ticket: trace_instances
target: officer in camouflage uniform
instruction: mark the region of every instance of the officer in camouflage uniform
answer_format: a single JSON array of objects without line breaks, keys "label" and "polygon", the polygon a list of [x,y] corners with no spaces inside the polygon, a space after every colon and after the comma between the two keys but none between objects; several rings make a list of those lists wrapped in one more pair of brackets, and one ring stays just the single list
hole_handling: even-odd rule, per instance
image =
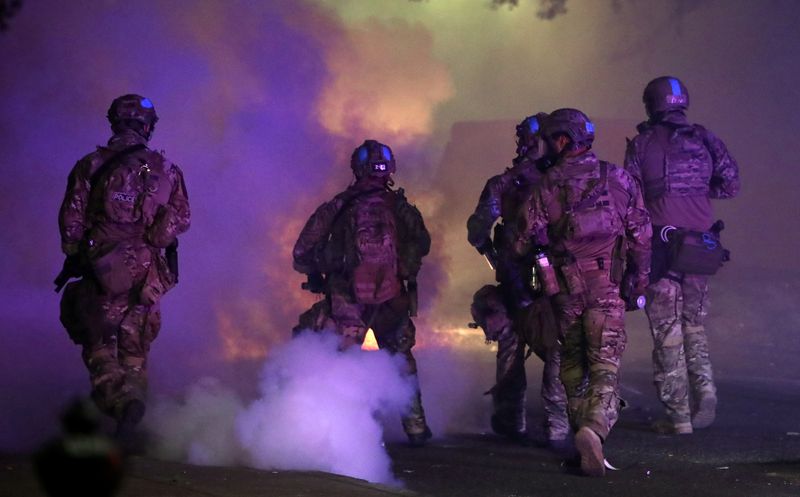
[{"label": "officer in camouflage uniform", "polygon": [[670,256],[678,233],[691,231],[709,234],[714,218],[710,199],[732,198],[738,194],[740,185],[737,163],[729,154],[723,142],[700,125],[688,123],[685,112],[690,102],[687,89],[677,78],[659,77],[650,82],[644,90],[643,100],[649,120],[638,125],[639,134],[629,142],[624,166],[641,184],[645,201],[653,223],[653,262],[646,308],[654,341],[653,361],[656,388],[660,399],[665,406],[668,419],[655,423],[657,431],[684,434],[692,433],[693,428],[705,428],[714,421],[717,398],[709,355],[707,338],[703,322],[708,310],[708,277],[718,266],[709,269],[697,268],[707,274],[693,274],[672,270]]},{"label": "officer in camouflage uniform", "polygon": [[[317,331],[332,330],[342,336],[342,347],[362,344],[369,328],[373,329],[379,348],[401,355],[406,359],[406,372],[417,383],[417,366],[411,350],[415,342],[415,327],[410,317],[416,314],[416,280],[423,258],[430,250],[430,238],[419,211],[407,201],[402,189],[393,190],[391,176],[396,170],[395,157],[389,147],[374,140],[367,140],[352,153],[351,165],[356,181],[344,191],[316,209],[302,230],[293,250],[294,269],[308,276],[307,288],[315,293],[325,293],[325,298],[300,316],[295,334],[305,329]],[[411,445],[423,445],[432,435],[426,422],[418,385],[409,410],[403,417],[402,423]]]},{"label": "officer in camouflage uniform", "polygon": [[636,294],[644,293],[650,262],[650,223],[637,183],[623,169],[597,159],[591,149],[594,137],[594,126],[582,112],[574,109],[559,109],[550,114],[543,124],[542,133],[555,164],[548,170],[539,186],[523,205],[521,227],[515,248],[521,256],[530,250],[531,243],[548,246],[550,266],[555,268],[560,291],[553,299],[562,335],[561,378],[566,390],[570,422],[575,433],[575,444],[581,456],[581,469],[589,476],[602,476],[605,472],[602,444],[617,419],[620,402],[618,390],[618,370],[626,342],[624,323],[625,305],[620,296],[620,282],[624,279],[633,280]]},{"label": "officer in camouflage uniform", "polygon": [[118,420],[118,434],[125,436],[141,420],[145,410],[147,353],[160,328],[159,300],[177,281],[177,268],[169,268],[164,249],[174,250],[178,235],[188,230],[190,219],[189,203],[181,170],[159,153],[146,147],[158,117],[150,100],[137,95],[124,95],[114,100],[107,113],[113,133],[106,147],[100,147],[77,162],[70,174],[64,199],[59,214],[59,224],[63,251],[66,255],[65,269],[56,281],[76,276],[82,279],[67,284],[61,303],[61,320],[73,341],[82,346],[82,357],[89,371],[93,398],[102,411]]},{"label": "officer in camouflage uniform", "polygon": [[[525,118],[516,128],[517,148],[512,167],[488,180],[482,192],[477,206],[467,223],[468,241],[493,264],[499,285],[485,285],[475,295],[472,307],[473,317],[484,329],[488,340],[498,341],[496,376],[496,386],[491,390],[494,409],[490,424],[495,432],[516,439],[524,439],[526,435],[526,390],[527,386],[524,363],[526,343],[544,362],[541,393],[545,416],[545,429],[548,442],[553,447],[562,446],[569,433],[566,409],[566,395],[559,377],[559,351],[555,326],[540,330],[530,315],[545,308],[544,312],[551,311],[549,301],[534,293],[530,284],[532,277],[532,257],[518,258],[511,248],[516,237],[517,221],[520,205],[541,178],[542,174],[535,162],[541,158],[544,147],[540,143],[540,122],[547,114],[538,114]],[[539,300],[536,305],[531,305],[535,298]]]}]

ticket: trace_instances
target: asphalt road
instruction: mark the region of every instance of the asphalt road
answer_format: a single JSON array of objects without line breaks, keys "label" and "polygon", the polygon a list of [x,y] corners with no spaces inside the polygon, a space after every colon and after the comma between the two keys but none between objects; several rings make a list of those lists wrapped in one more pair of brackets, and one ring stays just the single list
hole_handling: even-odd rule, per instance
[{"label": "asphalt road", "polygon": [[[131,459],[120,497],[339,496],[421,495],[446,497],[578,496],[600,495],[629,496],[726,496],[799,496],[800,488],[800,382],[770,379],[730,379],[719,383],[720,407],[715,425],[689,436],[666,436],[653,433],[648,426],[659,413],[647,372],[628,372],[623,379],[623,394],[628,403],[604,450],[609,461],[620,469],[599,480],[580,476],[565,467],[560,457],[537,445],[521,446],[489,434],[453,434],[437,438],[426,448],[416,449],[400,444],[387,444],[396,477],[403,482],[404,488],[386,487],[350,478],[318,472],[264,471],[245,468],[202,467],[139,457]],[[23,455],[0,455],[0,497],[42,496],[27,457]],[[539,422],[534,411],[532,427]]]}]

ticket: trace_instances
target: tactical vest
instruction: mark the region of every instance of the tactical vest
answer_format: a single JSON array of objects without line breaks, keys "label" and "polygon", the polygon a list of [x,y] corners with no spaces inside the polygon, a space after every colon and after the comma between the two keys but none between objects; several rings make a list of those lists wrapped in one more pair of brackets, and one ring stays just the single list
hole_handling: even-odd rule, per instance
[{"label": "tactical vest", "polygon": [[567,180],[561,186],[565,189],[567,202],[564,208],[563,215],[557,226],[563,240],[571,241],[588,239],[600,237],[611,237],[619,235],[623,229],[621,219],[609,192],[608,183],[608,163],[600,160],[600,178],[588,189],[582,184],[585,179],[580,178],[580,184]]},{"label": "tactical vest", "polygon": [[663,167],[661,176],[645,177],[644,192],[646,199],[651,200],[664,197],[702,196],[709,194],[712,171],[712,159],[705,140],[705,129],[698,125],[686,125],[681,127],[665,126],[670,132],[667,139],[659,139],[659,135],[654,129],[649,140],[658,140],[659,144],[663,151]]},{"label": "tactical vest", "polygon": [[123,155],[108,165],[108,169],[104,171],[97,170],[92,178],[91,201],[93,214],[103,221],[121,224],[140,224],[146,220],[152,220],[158,207],[169,202],[170,188],[162,162],[149,160],[154,154],[148,151],[138,152]]},{"label": "tactical vest", "polygon": [[92,244],[87,250],[94,278],[105,294],[112,296],[126,293],[140,285],[140,301],[147,306],[157,302],[164,293],[174,286],[175,281],[167,266],[163,255],[153,249],[145,240],[145,235],[160,206],[168,203],[171,192],[171,186],[166,173],[163,160],[155,153],[140,148],[130,153],[100,154],[105,161],[91,176],[90,207],[92,227]]},{"label": "tactical vest", "polygon": [[398,276],[398,234],[395,216],[395,192],[382,192],[381,193],[357,198],[351,210],[351,232],[356,261],[352,274],[353,287],[357,301],[363,304],[378,304],[388,301],[401,293],[401,282]]}]

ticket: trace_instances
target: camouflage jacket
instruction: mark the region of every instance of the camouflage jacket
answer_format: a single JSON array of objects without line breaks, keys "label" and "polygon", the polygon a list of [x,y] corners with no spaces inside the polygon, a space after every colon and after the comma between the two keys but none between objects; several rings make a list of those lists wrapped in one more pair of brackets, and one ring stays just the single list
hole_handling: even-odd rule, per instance
[{"label": "camouflage jacket", "polygon": [[479,247],[491,240],[493,224],[502,217],[503,231],[503,239],[497,239],[493,240],[495,248],[502,252],[510,249],[516,237],[517,219],[519,212],[519,206],[530,193],[531,189],[541,180],[542,175],[532,162],[528,160],[522,160],[504,172],[489,179],[481,193],[478,204],[467,222],[468,240],[471,245]]},{"label": "camouflage jacket", "polygon": [[[188,198],[181,170],[158,152],[145,148],[146,140],[135,132],[128,131],[112,136],[106,147],[101,147],[79,160],[70,173],[65,196],[60,209],[59,222],[63,252],[68,255],[78,254],[82,242],[90,239],[94,244],[113,243],[117,241],[139,239],[151,247],[164,248],[171,244],[179,234],[186,231],[190,224],[190,212]],[[102,165],[121,151],[140,144],[141,148],[118,158],[97,174]]]},{"label": "camouflage jacket", "polygon": [[399,275],[403,278],[414,276],[418,273],[424,256],[429,253],[431,240],[420,213],[416,207],[407,201],[402,190],[391,190],[381,182],[372,181],[369,176],[352,185],[329,201],[319,206],[306,223],[297,240],[293,250],[293,266],[296,271],[306,274],[318,272],[327,274],[334,273],[345,274],[358,264],[354,243],[349,228],[352,222],[357,199],[368,196],[384,196],[389,203],[393,205],[399,243],[397,258]]},{"label": "camouflage jacket", "polygon": [[738,166],[722,141],[702,126],[688,123],[682,112],[668,113],[659,123],[643,122],[637,128],[639,134],[628,142],[625,160],[625,168],[639,183],[654,225],[662,226],[667,224],[698,230],[707,230],[715,220],[710,199],[723,199],[735,197],[740,189]]},{"label": "camouflage jacket", "polygon": [[[636,275],[643,279],[650,273],[650,245],[652,232],[649,218],[637,182],[624,170],[608,163],[601,167],[601,163],[590,150],[580,155],[563,158],[546,172],[540,184],[521,206],[519,233],[514,249],[520,256],[530,250],[531,243],[547,245],[556,262],[573,258],[580,263],[593,262],[610,266],[619,241],[623,241],[629,267],[636,268]],[[603,230],[589,237],[570,236],[571,213],[593,190],[601,194],[591,202],[591,209],[603,213],[603,223],[593,223]],[[606,173],[605,185],[601,184],[603,167]]]}]

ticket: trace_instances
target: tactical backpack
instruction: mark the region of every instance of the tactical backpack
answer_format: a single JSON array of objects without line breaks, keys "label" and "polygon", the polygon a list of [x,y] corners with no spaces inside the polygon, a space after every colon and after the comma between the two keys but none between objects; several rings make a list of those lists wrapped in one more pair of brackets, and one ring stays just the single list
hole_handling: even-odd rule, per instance
[{"label": "tactical backpack", "polygon": [[402,284],[398,275],[398,234],[394,212],[395,196],[394,192],[385,192],[375,195],[369,195],[357,198],[352,209],[351,230],[355,253],[357,262],[352,272],[353,287],[357,302],[364,304],[379,304],[387,301],[402,293]]}]

